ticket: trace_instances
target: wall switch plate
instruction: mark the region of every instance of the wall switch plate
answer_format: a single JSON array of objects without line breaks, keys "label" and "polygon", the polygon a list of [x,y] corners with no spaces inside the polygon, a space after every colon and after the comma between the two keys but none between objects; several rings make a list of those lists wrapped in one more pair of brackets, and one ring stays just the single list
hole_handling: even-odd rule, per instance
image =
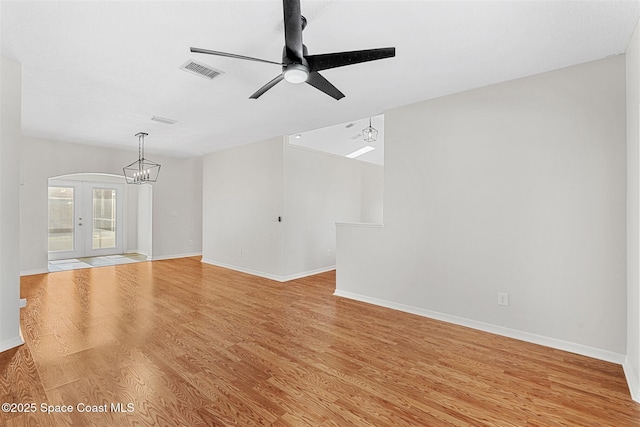
[{"label": "wall switch plate", "polygon": [[508,294],[503,292],[498,292],[498,305],[507,306],[509,305],[508,300]]}]

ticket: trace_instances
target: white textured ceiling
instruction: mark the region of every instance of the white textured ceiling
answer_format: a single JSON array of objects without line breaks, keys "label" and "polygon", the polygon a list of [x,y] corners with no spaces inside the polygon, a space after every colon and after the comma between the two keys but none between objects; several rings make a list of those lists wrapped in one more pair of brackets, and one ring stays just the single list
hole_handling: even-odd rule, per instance
[{"label": "white textured ceiling", "polygon": [[[191,46],[280,61],[283,43],[282,2],[275,0],[249,1],[45,1],[1,1],[1,55],[20,62],[23,67],[22,127],[24,135],[63,141],[135,148],[137,131],[148,131],[147,150],[188,157],[279,135],[295,134],[377,115],[393,107],[623,53],[640,13],[639,1],[301,1],[302,12],[309,21],[303,36],[310,54],[391,46],[396,46],[396,58],[323,71],[323,75],[347,96],[338,102],[308,85],[279,84],[256,101],[247,97],[281,72],[279,66],[190,53]],[[221,77],[208,81],[178,68],[191,58],[225,72]],[[179,121],[173,126],[150,121],[153,114]]]}]

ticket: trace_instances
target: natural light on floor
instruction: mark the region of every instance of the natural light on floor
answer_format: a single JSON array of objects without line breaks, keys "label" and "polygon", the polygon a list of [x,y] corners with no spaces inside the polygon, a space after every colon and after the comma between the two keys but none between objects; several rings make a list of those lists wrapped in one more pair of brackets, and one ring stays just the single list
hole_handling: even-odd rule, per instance
[{"label": "natural light on floor", "polygon": [[48,272],[55,272],[78,269],[116,265],[147,261],[148,256],[136,253],[131,253],[129,254],[78,258],[61,260],[49,261],[48,264]]}]

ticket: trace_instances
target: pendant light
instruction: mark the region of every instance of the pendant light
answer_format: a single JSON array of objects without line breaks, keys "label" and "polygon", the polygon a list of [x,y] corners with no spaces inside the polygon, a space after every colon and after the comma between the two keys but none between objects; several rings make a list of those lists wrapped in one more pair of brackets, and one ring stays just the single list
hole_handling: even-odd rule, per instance
[{"label": "pendant light", "polygon": [[144,139],[148,134],[143,132],[139,132],[134,136],[138,136],[139,152],[138,160],[123,168],[125,179],[128,184],[140,184],[152,182],[156,182],[161,165],[152,161],[148,160],[144,158]]},{"label": "pendant light", "polygon": [[371,122],[371,118],[369,118],[369,126],[366,128],[362,130],[363,139],[367,142],[372,142],[376,141],[378,133],[378,132],[379,131],[372,127]]}]

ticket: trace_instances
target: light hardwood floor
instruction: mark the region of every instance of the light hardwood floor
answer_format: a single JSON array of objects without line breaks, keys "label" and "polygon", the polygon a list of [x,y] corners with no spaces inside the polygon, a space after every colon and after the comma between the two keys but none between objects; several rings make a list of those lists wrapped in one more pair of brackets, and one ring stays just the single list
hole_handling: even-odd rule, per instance
[{"label": "light hardwood floor", "polygon": [[[0,425],[60,425],[99,426],[156,425],[185,426],[211,425],[412,426],[640,426],[640,406],[631,400],[621,366],[333,296],[336,274],[327,273],[283,284],[199,263],[199,257],[52,273],[22,278],[22,297],[29,299],[21,319],[26,345],[0,354],[0,401],[14,403],[35,403],[36,413],[0,413]],[[42,405],[72,405],[73,413],[48,415],[41,412]],[[79,413],[77,404],[108,405],[105,413]],[[134,412],[111,412],[112,402]]]}]

